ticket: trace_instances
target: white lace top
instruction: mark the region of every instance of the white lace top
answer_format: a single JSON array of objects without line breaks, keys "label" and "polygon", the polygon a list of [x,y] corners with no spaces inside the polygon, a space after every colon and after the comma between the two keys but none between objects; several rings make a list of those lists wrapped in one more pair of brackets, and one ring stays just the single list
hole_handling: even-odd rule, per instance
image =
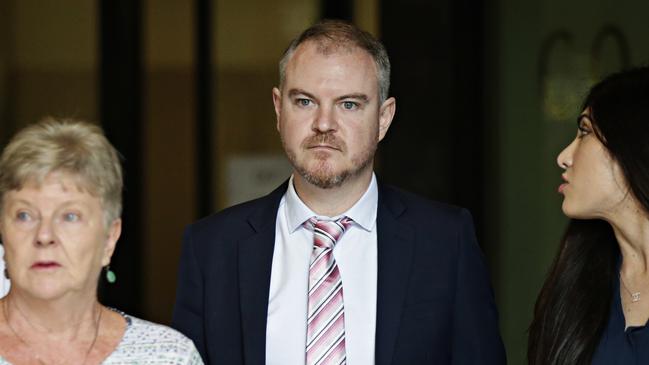
[{"label": "white lace top", "polygon": [[10,283],[5,274],[4,250],[4,248],[2,244],[0,244],[0,298],[4,297],[8,292],[10,287]]},{"label": "white lace top", "polygon": [[[102,364],[107,365],[152,365],[156,364],[175,365],[203,365],[202,360],[192,341],[177,331],[169,327],[153,323],[128,315],[122,314],[127,322],[127,328],[121,341],[112,354],[108,356]],[[0,365],[10,365],[10,363],[0,356]]]}]

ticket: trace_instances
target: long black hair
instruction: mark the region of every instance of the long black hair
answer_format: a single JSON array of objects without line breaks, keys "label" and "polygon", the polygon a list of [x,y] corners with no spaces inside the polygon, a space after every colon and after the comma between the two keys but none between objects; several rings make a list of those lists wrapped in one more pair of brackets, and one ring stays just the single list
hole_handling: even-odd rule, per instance
[{"label": "long black hair", "polygon": [[[611,226],[603,220],[582,220],[572,219],[568,226],[548,275],[536,303],[533,320],[529,328],[528,349],[528,362],[533,365],[560,365],[589,364],[608,320],[615,281],[618,277],[617,267],[619,255],[619,248]],[[632,195],[649,215],[649,67],[641,67],[613,74],[594,86],[586,98],[583,109],[589,108],[594,132],[620,167]]]}]

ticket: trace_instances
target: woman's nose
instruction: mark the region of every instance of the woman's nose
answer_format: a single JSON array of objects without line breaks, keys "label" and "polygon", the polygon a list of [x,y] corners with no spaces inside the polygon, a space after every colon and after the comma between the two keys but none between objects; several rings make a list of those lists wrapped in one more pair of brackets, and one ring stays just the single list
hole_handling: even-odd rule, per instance
[{"label": "woman's nose", "polygon": [[42,219],[39,223],[36,238],[36,245],[49,245],[55,243],[52,227],[53,223],[51,219]]},{"label": "woman's nose", "polygon": [[561,151],[557,157],[557,163],[560,168],[565,169],[572,166],[573,160],[573,154],[574,146],[577,140],[573,140],[572,142]]}]

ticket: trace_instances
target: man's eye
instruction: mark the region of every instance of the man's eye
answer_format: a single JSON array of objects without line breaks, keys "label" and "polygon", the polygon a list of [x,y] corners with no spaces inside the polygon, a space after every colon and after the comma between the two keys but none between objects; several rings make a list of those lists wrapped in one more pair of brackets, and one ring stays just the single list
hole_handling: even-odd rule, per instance
[{"label": "man's eye", "polygon": [[65,213],[63,216],[63,220],[67,222],[77,222],[80,218],[79,214],[70,212],[69,213]]},{"label": "man's eye", "polygon": [[358,106],[358,104],[354,102],[349,101],[345,101],[344,103],[343,101],[343,108],[347,110],[353,110],[357,108]]},{"label": "man's eye", "polygon": [[311,104],[311,100],[302,98],[298,99],[297,100],[298,105],[303,106],[309,106]]}]

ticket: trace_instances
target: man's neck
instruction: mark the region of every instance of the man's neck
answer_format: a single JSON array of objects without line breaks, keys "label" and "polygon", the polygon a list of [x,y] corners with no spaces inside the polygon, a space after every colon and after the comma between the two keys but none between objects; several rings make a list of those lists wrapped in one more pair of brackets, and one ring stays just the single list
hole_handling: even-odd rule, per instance
[{"label": "man's neck", "polygon": [[296,192],[300,199],[312,210],[319,215],[331,217],[337,216],[348,210],[359,201],[368,188],[372,178],[372,170],[368,169],[366,172],[349,178],[339,186],[325,189],[316,186],[308,182],[298,174],[294,173],[293,183]]}]

